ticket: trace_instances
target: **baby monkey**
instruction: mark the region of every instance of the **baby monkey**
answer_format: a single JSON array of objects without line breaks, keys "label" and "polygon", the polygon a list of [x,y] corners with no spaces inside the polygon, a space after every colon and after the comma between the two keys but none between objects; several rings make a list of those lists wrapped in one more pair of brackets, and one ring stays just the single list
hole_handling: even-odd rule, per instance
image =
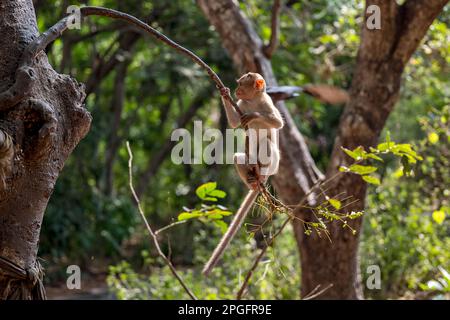
[{"label": "baby monkey", "polygon": [[203,274],[207,276],[215,266],[244,221],[259,193],[260,187],[269,177],[277,172],[280,158],[278,143],[278,130],[284,126],[281,115],[274,105],[270,97],[266,92],[266,86],[263,77],[257,73],[247,73],[237,80],[238,86],[234,95],[239,99],[237,103],[243,115],[237,111],[229,100],[230,91],[227,87],[221,90],[222,99],[230,126],[234,129],[240,125],[247,130],[246,152],[234,154],[234,160],[238,174],[250,190],[238,210],[228,228],[203,269]]},{"label": "baby monkey", "polygon": [[266,86],[265,81],[260,74],[250,72],[245,74],[237,80],[238,85],[235,94],[238,99],[237,104],[243,113],[241,116],[226,97],[230,95],[230,91],[227,87],[221,90],[222,99],[225,109],[228,121],[231,127],[235,128],[240,125],[247,130],[246,153],[235,153],[234,160],[238,174],[250,190],[257,190],[261,183],[265,182],[269,176],[277,173],[280,158],[278,144],[278,129],[283,128],[283,121],[280,113],[275,107],[270,97],[266,92]]}]

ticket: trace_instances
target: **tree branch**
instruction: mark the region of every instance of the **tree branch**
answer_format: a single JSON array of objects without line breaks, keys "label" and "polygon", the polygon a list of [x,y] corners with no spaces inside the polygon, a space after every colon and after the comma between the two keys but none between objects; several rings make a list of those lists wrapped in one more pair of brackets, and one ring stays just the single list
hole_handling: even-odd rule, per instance
[{"label": "tree branch", "polygon": [[431,0],[427,1],[415,0],[407,0],[400,8],[400,26],[401,34],[398,40],[393,56],[404,64],[406,64],[411,56],[417,48],[432,23],[443,9],[445,5],[450,1],[446,0]]},{"label": "tree branch", "polygon": [[157,236],[153,231],[146,218],[143,210],[141,206],[139,198],[136,193],[133,185],[132,172],[132,167],[133,155],[130,146],[129,142],[126,143],[129,156],[129,161],[128,165],[129,171],[129,185],[133,196],[135,200],[138,207],[138,210],[144,222],[148,232],[150,235],[157,250],[158,254],[163,260],[182,287],[192,300],[198,300],[192,291],[187,286],[182,278],[178,273],[172,263],[168,258],[162,251],[159,244]]},{"label": "tree branch", "polygon": [[271,58],[279,43],[279,41],[280,21],[279,21],[281,9],[281,0],[274,0],[273,7],[272,5],[271,27],[271,35],[269,43],[263,48],[263,52],[265,56],[269,59]]},{"label": "tree branch", "polygon": [[[364,59],[373,60],[376,56],[378,61],[385,61],[390,55],[398,33],[398,25],[397,21],[399,6],[396,1],[376,0],[366,0],[366,10],[365,8],[366,17],[362,24],[362,31],[360,49],[358,52],[358,59]],[[381,30],[376,29],[372,30],[366,27],[366,20],[368,17],[367,8],[372,5],[376,5],[380,8]]]},{"label": "tree branch", "polygon": [[[87,6],[80,9],[82,16],[89,16],[93,15],[109,17],[115,19],[121,20],[133,25],[149,34],[153,37],[163,42],[189,58],[195,63],[205,70],[218,89],[226,88],[222,81],[212,68],[193,52],[178,44],[163,34],[137,18],[128,14],[111,9],[99,7]],[[59,37],[68,28],[68,23],[73,15],[70,15],[65,17],[52,27],[37,38],[26,48],[19,64],[22,68],[18,68],[18,72],[25,67],[32,65],[34,59],[40,51],[44,50],[48,45]],[[0,110],[6,109],[21,101],[26,94],[25,90],[18,91],[14,89],[21,86],[25,89],[29,89],[33,76],[33,71],[25,70],[26,77],[19,77],[22,73],[16,76],[16,82],[11,88],[0,94]],[[232,104],[238,113],[243,114],[230,94],[227,98]],[[17,83],[20,79],[21,83]]]}]

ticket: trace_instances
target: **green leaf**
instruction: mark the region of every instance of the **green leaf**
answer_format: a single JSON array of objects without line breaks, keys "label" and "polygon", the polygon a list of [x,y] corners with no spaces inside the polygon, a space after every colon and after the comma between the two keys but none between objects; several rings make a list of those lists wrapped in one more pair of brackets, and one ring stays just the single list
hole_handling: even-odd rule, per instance
[{"label": "green leaf", "polygon": [[354,152],[350,150],[343,147],[341,147],[344,152],[349,156],[355,160],[359,160],[358,157],[358,155]]},{"label": "green leaf", "polygon": [[385,143],[380,143],[377,147],[377,151],[384,152],[389,150],[396,145],[395,144],[394,142],[383,142]]},{"label": "green leaf", "polygon": [[378,161],[383,162],[383,159],[372,153],[368,153],[370,154],[367,154],[367,158],[370,158]]},{"label": "green leaf", "polygon": [[230,211],[218,210],[218,213],[222,215],[223,216],[228,216],[234,214]]},{"label": "green leaf", "polygon": [[362,178],[362,179],[368,183],[376,185],[380,185],[380,180],[376,177],[367,175],[363,175]]},{"label": "green leaf", "polygon": [[376,167],[370,166],[366,166],[358,165],[354,164],[349,167],[349,170],[354,173],[361,175],[369,174],[374,172],[378,169]]},{"label": "green leaf", "polygon": [[[200,199],[205,200],[209,200],[211,199],[204,199],[208,196],[206,195],[216,189],[217,185],[217,183],[215,182],[209,182],[199,186],[196,190],[196,194]],[[214,201],[214,200],[210,200],[212,201]],[[217,199],[216,200],[217,202]]]},{"label": "green leaf", "polygon": [[207,214],[207,217],[210,219],[215,220],[219,220],[223,219],[223,216],[221,214],[217,213],[210,213],[212,214]]},{"label": "green leaf", "polygon": [[343,147],[341,147],[344,152],[348,155],[355,160],[361,160],[366,158],[366,152],[362,146],[359,146],[352,151]]},{"label": "green leaf", "polygon": [[203,214],[195,213],[184,212],[178,215],[178,221],[182,221],[191,219],[199,217],[203,216],[201,215]]},{"label": "green leaf", "polygon": [[396,155],[401,156],[405,156],[407,157],[409,162],[412,163],[416,163],[416,160],[423,160],[421,156],[420,156],[413,150],[411,145],[409,144],[398,144],[392,148],[392,152]]},{"label": "green leaf", "polygon": [[439,224],[442,224],[445,219],[446,215],[444,211],[442,210],[437,210],[432,213],[432,217],[435,222]]},{"label": "green leaf", "polygon": [[339,200],[335,199],[329,199],[328,201],[335,209],[339,210],[341,207],[341,202]]},{"label": "green leaf", "polygon": [[208,196],[219,198],[225,198],[226,196],[226,192],[222,191],[223,190],[215,189],[217,190],[212,190],[212,191],[208,193]]},{"label": "green leaf", "polygon": [[214,197],[204,196],[206,197],[202,198],[202,200],[207,201],[211,201],[215,202],[219,200],[218,199]]}]

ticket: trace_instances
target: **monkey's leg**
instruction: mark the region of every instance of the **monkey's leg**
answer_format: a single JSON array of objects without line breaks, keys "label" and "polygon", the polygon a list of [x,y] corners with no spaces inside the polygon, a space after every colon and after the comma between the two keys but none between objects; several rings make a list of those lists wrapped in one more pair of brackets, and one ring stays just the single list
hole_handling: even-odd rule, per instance
[{"label": "monkey's leg", "polygon": [[265,160],[261,162],[260,173],[260,180],[263,181],[265,177],[267,179],[268,177],[277,173],[279,168],[280,156],[279,149],[277,145],[272,141],[269,139],[267,139],[266,144],[267,142],[268,154],[261,160]]},{"label": "monkey's leg", "polygon": [[247,186],[251,190],[257,190],[259,185],[259,169],[258,165],[248,164],[248,158],[245,153],[236,153],[234,156],[234,162],[238,173],[241,179]]}]

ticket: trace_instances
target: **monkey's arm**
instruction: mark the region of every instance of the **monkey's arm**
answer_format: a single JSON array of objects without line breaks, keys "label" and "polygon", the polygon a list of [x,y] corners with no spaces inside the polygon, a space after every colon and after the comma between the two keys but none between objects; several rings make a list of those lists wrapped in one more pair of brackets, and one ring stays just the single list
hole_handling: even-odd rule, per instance
[{"label": "monkey's arm", "polygon": [[229,125],[230,125],[233,129],[239,127],[240,123],[241,123],[240,116],[231,103],[227,100],[223,98],[222,98],[226,113]]},{"label": "monkey's arm", "polygon": [[[240,116],[234,107],[231,103],[227,98],[229,94],[229,88],[225,88],[221,90],[222,98],[222,102],[224,106],[229,125],[233,128],[237,128],[240,124],[241,123]],[[239,106],[239,102],[238,100],[238,104]]]},{"label": "monkey's arm", "polygon": [[283,121],[280,114],[279,113],[277,109],[276,112],[274,112],[266,114],[263,113],[261,117],[256,119],[256,121],[258,121],[262,122],[268,126],[268,127],[276,129],[281,129],[284,125]]},{"label": "monkey's arm", "polygon": [[275,108],[275,111],[271,112],[253,112],[244,114],[241,121],[244,126],[251,123],[257,123],[263,126],[268,129],[274,128],[275,129],[281,129],[284,125],[283,121],[279,112]]}]

